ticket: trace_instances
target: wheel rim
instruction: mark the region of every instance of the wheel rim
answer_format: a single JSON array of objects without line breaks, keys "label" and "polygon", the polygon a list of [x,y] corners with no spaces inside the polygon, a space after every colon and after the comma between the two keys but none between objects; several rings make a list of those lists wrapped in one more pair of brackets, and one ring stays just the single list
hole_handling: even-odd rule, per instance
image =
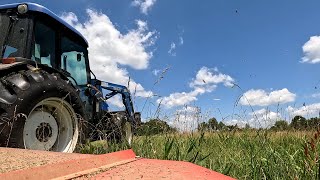
[{"label": "wheel rim", "polygon": [[23,138],[24,144],[26,149],[58,151],[59,152],[73,152],[77,143],[79,130],[78,125],[77,117],[73,109],[69,103],[59,98],[47,98],[37,104],[33,109],[26,120],[23,132]]}]

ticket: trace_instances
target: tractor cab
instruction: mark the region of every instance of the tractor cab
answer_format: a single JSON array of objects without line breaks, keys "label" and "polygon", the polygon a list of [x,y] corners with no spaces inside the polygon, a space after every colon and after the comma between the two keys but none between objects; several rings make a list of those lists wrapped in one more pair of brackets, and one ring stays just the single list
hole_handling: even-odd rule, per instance
[{"label": "tractor cab", "polygon": [[87,42],[79,32],[52,12],[44,7],[37,4],[29,3],[15,3],[17,4],[12,4],[0,6],[0,57],[2,64],[8,64],[15,65],[16,61],[30,60],[40,65],[44,65],[60,71],[68,77],[72,83],[79,86],[83,86],[90,82],[90,73],[88,59]]}]

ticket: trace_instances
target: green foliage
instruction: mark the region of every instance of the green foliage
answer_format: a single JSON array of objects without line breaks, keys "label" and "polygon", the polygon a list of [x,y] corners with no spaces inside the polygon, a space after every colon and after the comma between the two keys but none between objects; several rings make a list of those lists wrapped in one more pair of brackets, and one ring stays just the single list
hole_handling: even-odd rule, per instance
[{"label": "green foliage", "polygon": [[[135,137],[132,147],[136,154],[141,157],[171,160],[188,161],[230,176],[239,179],[319,179],[319,160],[318,160],[320,149],[320,130],[314,133],[305,131],[288,131],[276,132],[261,130],[252,130],[234,131],[225,131],[205,133],[197,133],[181,134],[177,133]],[[96,154],[117,151],[130,148],[123,143],[119,144],[112,142],[104,142],[98,141],[83,145],[79,152],[86,153],[94,153]]]},{"label": "green foliage", "polygon": [[[220,121],[219,124],[217,120],[215,120],[217,119],[213,117],[209,119],[207,123],[206,122],[202,122],[198,124],[197,130],[201,132],[206,131],[210,131],[223,130],[227,130],[231,127],[228,128],[224,123]],[[232,130],[232,127],[231,128]]]},{"label": "green foliage", "polygon": [[90,142],[89,141],[84,144],[80,144],[76,149],[76,152],[84,154],[104,154],[106,153],[118,151],[127,149],[130,147],[126,142],[120,143],[113,141],[100,140],[96,141]]},{"label": "green foliage", "polygon": [[201,132],[204,131],[208,131],[209,129],[209,124],[205,122],[200,122],[202,123],[199,123],[197,130]]},{"label": "green foliage", "polygon": [[[319,163],[317,158],[320,150],[319,139],[309,140],[313,135],[309,132],[277,132],[248,130],[240,132],[233,131],[187,134],[171,134],[155,136],[146,136],[138,137],[133,144],[133,148],[137,155],[148,158],[189,161],[208,168],[233,177],[239,179],[315,179],[319,177]],[[306,155],[306,147],[309,154]]]},{"label": "green foliage", "polygon": [[[141,157],[171,160],[188,161],[230,176],[239,179],[319,179],[320,175],[320,164],[319,160],[320,146],[320,129],[313,133],[320,123],[320,118],[316,118],[306,119],[301,116],[295,116],[290,124],[282,120],[276,122],[271,131],[262,129],[257,130],[246,126],[246,128],[240,129],[236,126],[227,126],[221,122],[217,123],[216,131],[211,131],[211,126],[207,122],[200,123],[198,127],[199,133],[178,133],[163,121],[156,119],[151,120],[143,124],[145,126],[140,129],[142,136],[135,137],[133,142],[132,147],[136,154]],[[80,148],[80,152],[85,153],[103,153],[117,151],[129,148],[125,143],[120,144],[109,142],[105,146],[99,142],[95,144],[86,144]],[[214,120],[210,120],[213,125]]]},{"label": "green foliage", "polygon": [[227,127],[226,126],[223,122],[220,121],[218,125],[218,129],[221,130],[226,130]]},{"label": "green foliage", "polygon": [[296,130],[317,130],[315,129],[319,128],[320,120],[320,118],[315,117],[308,119],[305,118],[301,116],[295,116],[292,120],[289,126],[290,126],[291,129]]},{"label": "green foliage", "polygon": [[278,120],[280,121],[276,121],[273,127],[271,127],[271,130],[275,130],[279,131],[288,130],[289,126],[287,121],[283,120]]},{"label": "green foliage", "polygon": [[213,117],[209,119],[208,124],[211,130],[217,130],[218,128],[218,123],[216,119],[216,118]]},{"label": "green foliage", "polygon": [[144,123],[140,123],[142,124],[137,128],[136,134],[141,136],[142,135],[153,135],[165,133],[170,133],[178,131],[174,128],[171,127],[167,124],[168,123],[159,119],[150,119],[150,120]]},{"label": "green foliage", "polygon": [[290,125],[293,129],[300,130],[305,129],[306,125],[307,125],[307,121],[304,117],[300,116],[295,116],[292,120],[291,124]]}]

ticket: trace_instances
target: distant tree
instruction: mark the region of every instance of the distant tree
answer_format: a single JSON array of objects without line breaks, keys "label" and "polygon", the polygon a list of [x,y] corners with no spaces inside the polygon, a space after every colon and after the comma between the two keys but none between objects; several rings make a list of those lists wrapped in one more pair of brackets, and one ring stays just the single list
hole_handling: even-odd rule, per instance
[{"label": "distant tree", "polygon": [[209,124],[205,122],[200,122],[202,123],[198,124],[198,126],[197,130],[200,131],[208,131],[209,129]]},{"label": "distant tree", "polygon": [[218,128],[218,123],[216,119],[216,118],[213,117],[209,119],[208,124],[211,130],[217,130]]},{"label": "distant tree", "polygon": [[307,125],[307,121],[304,117],[297,115],[299,116],[295,116],[292,120],[290,124],[290,128],[291,127],[294,129],[298,130],[302,130],[306,129]]},{"label": "distant tree", "polygon": [[225,130],[226,128],[226,126],[221,120],[218,124],[218,130]]},{"label": "distant tree", "polygon": [[273,127],[270,128],[273,130],[278,130],[276,131],[281,130],[287,130],[289,126],[287,121],[283,120],[278,120],[280,121],[276,121]]},{"label": "distant tree", "polygon": [[246,122],[245,128],[246,130],[251,129],[250,125],[247,123]]},{"label": "distant tree", "polygon": [[235,125],[230,125],[225,127],[230,131],[235,131],[240,129],[236,123]]},{"label": "distant tree", "polygon": [[175,132],[178,130],[175,128],[171,127],[167,124],[168,123],[159,119],[150,119],[150,120],[144,123],[140,123],[142,124],[137,128],[137,135],[153,135],[170,132]]},{"label": "distant tree", "polygon": [[320,123],[320,118],[319,118],[313,117],[315,118],[309,118],[311,119],[307,120],[307,127],[308,125],[307,129],[314,129],[319,127]]}]

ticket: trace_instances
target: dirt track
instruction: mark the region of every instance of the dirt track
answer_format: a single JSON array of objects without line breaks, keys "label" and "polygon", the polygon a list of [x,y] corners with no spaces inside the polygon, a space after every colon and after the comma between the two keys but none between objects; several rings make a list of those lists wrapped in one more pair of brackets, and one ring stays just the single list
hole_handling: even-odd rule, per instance
[{"label": "dirt track", "polygon": [[17,149],[9,148],[0,148],[0,173],[3,173],[15,170],[23,169],[33,167],[60,162],[76,159],[80,159],[90,157],[95,155],[88,155],[72,153],[73,154],[67,153],[46,152],[40,151],[34,151]]}]

